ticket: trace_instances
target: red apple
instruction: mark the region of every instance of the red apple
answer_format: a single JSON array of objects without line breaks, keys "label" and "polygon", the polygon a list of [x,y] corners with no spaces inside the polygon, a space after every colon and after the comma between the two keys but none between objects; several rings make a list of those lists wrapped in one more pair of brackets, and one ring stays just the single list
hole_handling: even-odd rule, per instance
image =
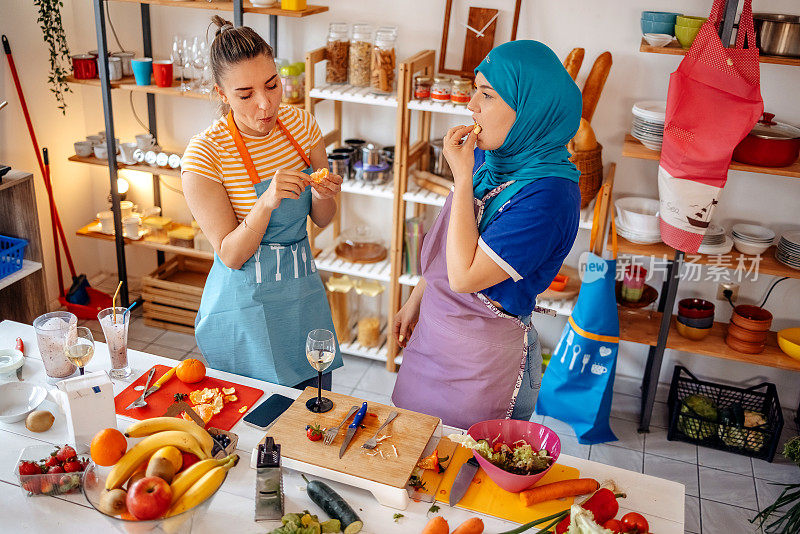
[{"label": "red apple", "polygon": [[162,479],[158,477],[146,477],[137,481],[129,490],[127,494],[126,503],[128,510],[133,516],[140,520],[147,520],[159,518],[167,511],[171,503],[172,494],[170,486]]},{"label": "red apple", "polygon": [[181,451],[182,457],[182,462],[181,471],[186,469],[195,463],[199,461],[199,458],[195,455],[189,452]]}]

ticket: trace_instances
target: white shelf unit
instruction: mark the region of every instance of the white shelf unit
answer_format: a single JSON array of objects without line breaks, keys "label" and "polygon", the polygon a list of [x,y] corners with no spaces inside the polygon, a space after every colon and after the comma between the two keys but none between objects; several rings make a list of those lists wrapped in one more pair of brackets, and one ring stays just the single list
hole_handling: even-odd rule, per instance
[{"label": "white shelf unit", "polygon": [[349,179],[342,182],[341,191],[345,193],[356,194],[380,198],[391,199],[394,195],[393,186],[391,183],[385,184],[371,184],[364,182]]},{"label": "white shelf unit", "polygon": [[[384,325],[381,334],[379,343],[377,347],[364,347],[357,342],[355,330],[353,332],[352,341],[340,344],[340,351],[343,353],[368,359],[376,361],[385,362],[388,354],[387,340],[388,330],[387,325]],[[398,355],[394,360],[398,364],[402,363],[402,356]]]},{"label": "white shelf unit", "polygon": [[390,283],[390,268],[388,258],[380,262],[366,264],[354,263],[346,261],[338,257],[335,252],[333,247],[329,247],[321,252],[315,259],[316,266],[319,270],[369,279],[375,280],[386,283]]},{"label": "white shelf unit", "polygon": [[43,268],[41,263],[27,260],[23,260],[23,264],[21,269],[0,279],[0,290],[4,289],[9,286],[35,272],[36,272]]},{"label": "white shelf unit", "polygon": [[415,184],[409,184],[408,191],[403,195],[403,199],[407,202],[430,205],[441,208],[445,203],[446,197],[436,193],[421,188]]},{"label": "white shelf unit", "polygon": [[397,99],[395,94],[383,95],[374,95],[369,87],[357,87],[347,84],[335,84],[311,88],[309,94],[310,98],[374,105],[379,106],[397,108]]},{"label": "white shelf unit", "polygon": [[407,109],[419,111],[427,111],[437,113],[441,113],[472,117],[472,111],[468,110],[466,105],[459,105],[448,102],[439,102],[431,100],[410,100],[407,106]]}]

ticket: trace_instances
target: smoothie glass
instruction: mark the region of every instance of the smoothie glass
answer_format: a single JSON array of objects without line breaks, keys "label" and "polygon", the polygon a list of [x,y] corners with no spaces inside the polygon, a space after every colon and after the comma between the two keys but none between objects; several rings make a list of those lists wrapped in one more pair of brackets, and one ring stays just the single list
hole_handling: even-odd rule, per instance
[{"label": "smoothie glass", "polygon": [[48,378],[54,381],[69,377],[75,373],[77,367],[67,359],[65,352],[65,341],[74,344],[77,337],[77,327],[78,319],[74,314],[64,311],[57,311],[44,314],[36,318],[33,323],[37,336],[37,342]]},{"label": "smoothie glass", "polygon": [[127,350],[127,343],[128,331],[130,320],[130,312],[124,308],[120,307],[113,308],[109,307],[99,312],[97,316],[103,330],[110,358],[111,366],[109,374],[113,379],[124,379],[129,377],[132,373],[132,368],[128,365]]}]

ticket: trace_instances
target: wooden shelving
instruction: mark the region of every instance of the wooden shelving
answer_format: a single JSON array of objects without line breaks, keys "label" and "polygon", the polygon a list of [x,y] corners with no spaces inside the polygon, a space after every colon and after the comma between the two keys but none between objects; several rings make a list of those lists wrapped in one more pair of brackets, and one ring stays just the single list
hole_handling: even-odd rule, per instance
[{"label": "wooden shelving", "polygon": [[[150,173],[151,174],[166,175],[180,177],[180,169],[173,169],[169,167],[163,167],[153,166],[142,163],[130,165],[123,164],[118,161],[117,166],[119,170],[127,170]],[[73,155],[67,159],[72,162],[95,165],[108,168],[107,160],[94,157],[84,157]]]},{"label": "wooden shelving", "polygon": [[[742,270],[746,273],[756,270],[754,262],[758,263],[757,270],[758,274],[762,274],[800,279],[800,270],[794,269],[778,261],[775,257],[776,246],[772,246],[757,260],[755,256],[743,254],[734,249],[727,255],[707,255],[699,254],[686,256],[684,262],[720,266],[729,266],[728,269],[735,270],[740,264]],[[676,250],[663,243],[649,245],[635,244],[618,235],[618,253],[640,256],[653,256],[660,259],[673,260]],[[610,242],[607,247],[610,251]],[[730,257],[730,262],[725,258]]]},{"label": "wooden shelving", "polygon": [[[211,94],[204,94],[194,91],[182,91],[180,88],[180,79],[173,80],[173,85],[170,87],[160,87],[156,85],[137,85],[133,77],[124,77],[120,80],[110,82],[111,88],[114,89],[155,94],[197,99],[211,101]],[[99,78],[85,79],[78,79],[68,75],[65,79],[68,83],[100,87],[100,82]]]},{"label": "wooden shelving", "polygon": [[[640,52],[673,55],[685,55],[688,51],[682,48],[676,40],[664,47],[655,47],[651,46],[642,38],[640,46]],[[761,63],[786,65],[793,66],[800,66],[800,58],[794,58],[775,56],[761,55],[759,59]]]},{"label": "wooden shelving", "polygon": [[[796,178],[800,178],[800,159],[790,166],[777,168],[771,167],[763,167],[739,163],[735,162],[731,162],[730,169],[735,170]],[[657,161],[660,160],[660,151],[651,150],[629,134],[625,134],[622,155],[628,157],[639,159],[653,160]]]},{"label": "wooden shelving", "polygon": [[[770,332],[765,349],[761,354],[747,354],[736,351],[729,347],[725,342],[728,325],[725,323],[715,322],[708,336],[701,341],[692,341],[681,336],[678,332],[676,326],[676,319],[673,315],[671,322],[666,348],[686,352],[780,369],[794,371],[800,371],[800,361],[793,359],[782,352],[777,343],[777,336],[775,332]],[[620,320],[620,339],[652,346],[656,345],[661,316],[658,312],[620,310],[619,314]]]},{"label": "wooden shelving", "polygon": [[[211,1],[201,0],[116,0],[122,2],[177,7],[223,11],[233,12],[233,4],[231,0],[215,0]],[[275,7],[259,7],[255,6],[249,1],[243,1],[243,13],[254,13],[298,18],[312,15],[328,11],[328,6],[308,5],[306,9],[301,11],[285,10]]]},{"label": "wooden shelving", "polygon": [[[138,240],[134,240],[124,237],[125,245],[147,248],[152,250],[161,251],[193,257],[213,260],[214,254],[210,252],[202,251],[190,248],[171,245],[155,239],[147,235]],[[114,235],[107,234],[92,230],[96,226],[98,221],[96,220],[75,231],[77,236],[88,237],[113,242],[114,240]],[[170,229],[176,229],[188,226],[176,223],[173,223]]]}]

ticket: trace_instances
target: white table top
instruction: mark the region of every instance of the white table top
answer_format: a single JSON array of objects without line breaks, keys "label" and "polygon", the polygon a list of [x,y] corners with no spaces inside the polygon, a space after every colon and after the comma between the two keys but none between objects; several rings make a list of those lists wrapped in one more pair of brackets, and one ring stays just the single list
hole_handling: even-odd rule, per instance
[{"label": "white table top", "polygon": [[[24,422],[0,425],[0,500],[3,504],[3,532],[110,532],[110,523],[88,505],[81,493],[60,497],[27,497],[14,474],[15,464],[21,448],[39,443],[63,444],[69,442],[63,416],[46,400],[42,408],[52,410],[57,417],[53,427],[45,433],[32,433],[25,428]],[[558,462],[579,469],[582,477],[591,477],[601,481],[612,479],[628,497],[620,500],[620,515],[626,511],[638,511],[648,519],[652,532],[660,534],[684,533],[684,486],[678,483],[562,454]],[[265,533],[280,523],[254,522],[255,471],[248,466],[251,452],[263,436],[263,432],[239,422],[231,430],[239,435],[238,452],[241,458],[216,496],[203,520],[191,532],[216,534],[220,532]],[[365,523],[363,532],[372,534],[420,532],[427,521],[428,503],[412,503],[403,513],[404,517],[397,524],[391,519],[397,510],[379,505],[369,492],[349,486],[328,482],[356,511]],[[23,380],[45,385],[46,377],[32,326],[5,320],[0,325],[0,347],[12,347],[16,338],[22,337],[26,350]],[[284,469],[285,509],[287,513],[307,509],[323,517],[327,517],[307,496],[299,473]],[[295,398],[301,391],[253,379],[209,369],[209,375],[265,390],[264,399],[274,392]],[[129,349],[129,361],[138,376],[155,364],[175,365],[174,360]],[[97,342],[94,357],[87,367],[87,371],[107,369],[109,360],[106,344]],[[470,511],[442,506],[440,512],[453,528],[476,513]],[[514,523],[482,515],[488,534],[513,529]],[[134,419],[118,416],[118,428],[123,429]],[[115,395],[127,387],[128,383],[114,380]]]}]

